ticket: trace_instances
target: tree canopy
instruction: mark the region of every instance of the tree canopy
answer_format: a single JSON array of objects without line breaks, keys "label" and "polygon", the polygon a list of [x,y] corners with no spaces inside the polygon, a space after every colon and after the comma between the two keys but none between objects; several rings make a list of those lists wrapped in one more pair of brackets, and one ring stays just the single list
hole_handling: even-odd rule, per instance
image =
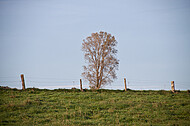
[{"label": "tree canopy", "polygon": [[116,56],[117,52],[118,52],[116,48],[118,42],[114,39],[116,38],[110,34],[109,33],[100,31],[99,33],[92,33],[91,36],[90,36],[83,40],[82,46],[82,50],[84,53],[85,60],[87,64],[84,67],[83,65],[84,71],[82,74],[82,75],[89,83],[91,88],[98,89],[102,87],[107,84],[111,84],[113,81],[113,80],[117,78],[116,74],[116,70],[118,70],[119,61]]}]

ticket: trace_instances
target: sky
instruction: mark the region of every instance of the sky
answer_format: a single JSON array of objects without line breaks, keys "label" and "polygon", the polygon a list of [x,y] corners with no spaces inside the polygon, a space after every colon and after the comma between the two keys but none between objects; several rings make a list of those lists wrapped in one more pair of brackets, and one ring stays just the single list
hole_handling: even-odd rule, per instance
[{"label": "sky", "polygon": [[[190,89],[190,0],[92,0],[18,0],[0,0],[0,85],[18,88],[21,88],[20,74],[25,74],[26,88],[33,87],[50,89],[59,88],[69,88],[74,87],[79,88],[79,80],[83,71],[82,66],[85,65],[84,54],[81,49],[82,44],[82,40],[91,35],[91,33],[103,31],[107,32],[114,36],[118,42],[117,49],[118,49],[119,69],[117,72],[118,79],[112,84],[104,87],[106,89],[124,89],[123,79],[127,78],[127,84],[128,88],[136,90],[171,90],[171,81],[175,81],[175,86],[177,90],[186,90]],[[83,81],[83,87],[88,88],[88,82]]]}]

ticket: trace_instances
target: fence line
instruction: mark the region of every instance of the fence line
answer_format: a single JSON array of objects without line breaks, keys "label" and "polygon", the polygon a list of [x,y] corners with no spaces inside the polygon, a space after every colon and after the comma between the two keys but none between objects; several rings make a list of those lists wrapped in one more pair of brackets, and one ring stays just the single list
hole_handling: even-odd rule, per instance
[{"label": "fence line", "polygon": [[[37,87],[52,88],[70,88],[75,87],[80,88],[80,79],[70,79],[56,78],[38,77],[27,77],[27,76],[25,77],[26,87],[34,87],[39,88]],[[126,80],[127,88],[134,89],[145,89],[149,88],[158,89],[171,89],[170,81],[154,80],[146,80],[132,79],[128,79]],[[13,83],[20,86],[18,87],[21,87],[21,80],[17,77],[0,77],[0,85],[4,85],[7,84],[12,85]],[[119,79],[115,81],[110,85],[105,86],[104,89],[106,88],[117,89],[125,89],[123,77],[123,79]],[[181,87],[188,89],[188,85],[186,84],[190,84],[190,82],[176,81],[175,82],[176,88]],[[85,83],[87,81],[84,81],[82,87],[83,86],[85,88],[89,88],[89,85]],[[151,83],[153,85],[148,85]],[[57,84],[59,85],[54,85]],[[20,80],[17,80],[18,79]],[[38,85],[39,84],[41,85]]]}]

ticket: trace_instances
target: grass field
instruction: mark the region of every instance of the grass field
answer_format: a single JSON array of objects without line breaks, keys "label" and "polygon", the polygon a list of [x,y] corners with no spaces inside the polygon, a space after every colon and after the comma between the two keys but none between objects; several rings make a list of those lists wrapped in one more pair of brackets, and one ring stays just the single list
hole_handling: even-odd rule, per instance
[{"label": "grass field", "polygon": [[0,89],[0,125],[66,125],[190,125],[190,94],[186,91],[182,91],[174,94],[169,91],[131,91],[126,92],[119,90],[98,90],[96,91],[86,90],[86,92],[81,92],[77,89],[64,89],[50,90],[28,89],[24,91],[13,89]]}]

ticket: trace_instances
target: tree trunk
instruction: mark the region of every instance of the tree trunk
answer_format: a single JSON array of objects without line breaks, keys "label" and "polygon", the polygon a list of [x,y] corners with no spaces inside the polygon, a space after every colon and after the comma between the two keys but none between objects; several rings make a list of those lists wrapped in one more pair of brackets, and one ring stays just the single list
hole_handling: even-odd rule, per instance
[{"label": "tree trunk", "polygon": [[99,86],[99,79],[97,79],[97,82],[96,89],[100,89],[98,88]]}]

